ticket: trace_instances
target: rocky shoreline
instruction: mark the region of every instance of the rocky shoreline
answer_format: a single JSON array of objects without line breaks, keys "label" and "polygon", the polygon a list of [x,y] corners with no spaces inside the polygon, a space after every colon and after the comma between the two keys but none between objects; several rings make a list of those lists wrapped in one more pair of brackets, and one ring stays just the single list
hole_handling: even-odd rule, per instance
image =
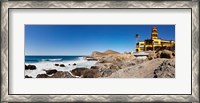
[{"label": "rocky shoreline", "polygon": [[[90,56],[85,57],[85,60],[90,61],[98,61],[95,65],[90,68],[86,68],[82,67],[76,68],[70,71],[59,71],[55,69],[45,70],[44,69],[45,73],[41,74],[37,74],[37,78],[175,78],[175,53],[171,51],[167,50],[161,50],[154,53],[149,54],[146,59],[140,59],[129,53],[124,53],[122,54],[115,51],[109,50],[108,50],[104,52],[96,52],[98,51],[93,52]],[[38,69],[33,65],[25,65],[25,70],[33,70]],[[55,64],[55,66],[65,67],[65,65],[63,64]],[[26,75],[25,78],[31,78],[31,76]],[[76,63],[72,64],[69,65],[76,65]]]}]

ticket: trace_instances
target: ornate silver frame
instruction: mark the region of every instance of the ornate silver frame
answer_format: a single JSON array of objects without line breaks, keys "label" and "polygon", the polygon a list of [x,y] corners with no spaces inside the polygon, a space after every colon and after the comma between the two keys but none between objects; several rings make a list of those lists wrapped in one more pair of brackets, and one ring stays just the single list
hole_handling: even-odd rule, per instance
[{"label": "ornate silver frame", "polygon": [[[40,102],[38,101],[47,102],[76,102],[80,101],[89,102],[114,102],[118,101],[129,102],[166,102],[199,102],[199,1],[161,1],[157,2],[149,1],[16,1],[2,1],[1,4],[1,41],[2,39],[1,46],[1,75],[2,79],[1,86],[1,103],[14,102]],[[9,8],[190,8],[192,11],[192,94],[188,95],[181,94],[177,95],[9,95],[8,90],[8,53],[8,12]]]}]

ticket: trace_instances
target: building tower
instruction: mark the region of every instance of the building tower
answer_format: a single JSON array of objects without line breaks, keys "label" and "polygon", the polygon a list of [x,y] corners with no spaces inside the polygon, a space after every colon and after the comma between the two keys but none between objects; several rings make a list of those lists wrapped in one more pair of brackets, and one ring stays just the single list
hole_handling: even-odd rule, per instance
[{"label": "building tower", "polygon": [[151,39],[158,39],[158,32],[156,27],[154,26],[152,29]]}]

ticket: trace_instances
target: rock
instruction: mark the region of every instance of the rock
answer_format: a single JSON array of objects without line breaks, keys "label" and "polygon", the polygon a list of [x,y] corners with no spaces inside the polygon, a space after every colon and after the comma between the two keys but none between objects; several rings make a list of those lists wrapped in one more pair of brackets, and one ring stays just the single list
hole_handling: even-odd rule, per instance
[{"label": "rock", "polygon": [[106,69],[110,69],[110,66],[113,64],[111,63],[101,63],[97,64],[97,65],[99,69],[104,69],[102,68]]},{"label": "rock", "polygon": [[116,70],[121,69],[121,67],[117,65],[112,64],[109,69],[118,69]]},{"label": "rock", "polygon": [[173,57],[175,57],[175,52],[172,52]]},{"label": "rock", "polygon": [[97,68],[102,69],[117,69],[115,70],[121,69],[121,65],[123,64],[120,63],[101,63],[96,65],[99,67]]},{"label": "rock", "polygon": [[45,70],[46,74],[52,74],[57,72],[57,70],[56,69],[52,69],[50,70]]},{"label": "rock", "polygon": [[86,58],[87,61],[97,61],[97,59],[93,58]]},{"label": "rock", "polygon": [[59,64],[55,64],[55,66],[59,66]]},{"label": "rock", "polygon": [[89,56],[86,56],[84,59],[88,61],[97,61],[97,59],[93,57]]},{"label": "rock", "polygon": [[75,78],[68,72],[58,71],[51,76],[48,78]]},{"label": "rock", "polygon": [[104,59],[104,63],[109,63],[120,62],[119,58],[113,57],[115,56],[109,56],[111,57],[107,57]]},{"label": "rock", "polygon": [[157,57],[155,53],[151,53],[147,56],[148,60],[156,59]]},{"label": "rock", "polygon": [[135,56],[134,56],[130,54],[113,54],[115,55],[112,54],[107,56],[106,56],[100,60],[105,61],[102,63],[115,63],[127,61],[131,61],[131,60],[135,59]]},{"label": "rock", "polygon": [[25,64],[25,70],[35,70],[36,68],[36,66],[34,65],[30,65],[26,66]]},{"label": "rock", "polygon": [[135,59],[131,62],[134,62],[136,64],[140,64],[146,61],[143,59]]},{"label": "rock", "polygon": [[34,65],[29,65],[29,69],[31,70],[35,70],[36,68],[36,66]]},{"label": "rock", "polygon": [[93,77],[106,77],[111,75],[111,74],[119,69],[121,69],[120,65],[119,67],[118,64],[109,63],[101,64],[103,63],[99,64],[98,66],[92,66],[90,70],[95,70],[93,71],[89,71],[85,72],[89,74],[88,75],[91,77],[92,72],[94,74]]},{"label": "rock", "polygon": [[32,76],[25,75],[25,78],[32,78]]},{"label": "rock", "polygon": [[70,72],[74,75],[79,76],[83,75],[83,72],[86,70],[88,70],[88,68],[76,68],[74,69]]},{"label": "rock", "polygon": [[113,72],[112,73],[110,76],[107,77],[112,78],[153,78],[154,76],[154,70],[160,66],[163,62],[164,61],[171,61],[175,59],[176,58],[171,59],[161,58],[157,58],[155,59],[146,61],[142,63],[138,64],[132,66],[124,67],[123,68],[118,70],[114,69],[110,69],[113,70],[117,70]]},{"label": "rock", "polygon": [[85,70],[83,73],[83,76],[81,77],[86,78],[97,78],[101,76],[99,70],[97,69],[87,69],[89,70]]},{"label": "rock", "polygon": [[72,65],[75,66],[77,64],[75,63]]},{"label": "rock", "polygon": [[163,51],[158,51],[157,56],[157,58],[166,58],[170,59],[174,57],[173,56],[172,51],[166,50],[161,50]]},{"label": "rock", "polygon": [[25,70],[28,70],[28,66],[26,64],[25,66]]},{"label": "rock", "polygon": [[173,59],[172,61],[166,60],[167,61],[163,61],[163,62],[158,68],[154,70],[154,78],[175,78],[175,62]]},{"label": "rock", "polygon": [[102,77],[107,77],[111,75],[112,73],[116,71],[117,70],[106,69],[102,69],[100,70],[101,76]]},{"label": "rock", "polygon": [[71,65],[69,64],[68,64],[69,66]]},{"label": "rock", "polygon": [[156,57],[159,58],[160,58],[160,56],[162,52],[163,51],[157,51],[156,53]]},{"label": "rock", "polygon": [[65,67],[65,65],[64,64],[60,64],[60,67]]},{"label": "rock", "polygon": [[91,66],[90,70],[91,69],[99,69],[99,67],[97,66]]},{"label": "rock", "polygon": [[122,68],[124,68],[136,65],[134,62],[126,62],[122,64],[121,67]]},{"label": "rock", "polygon": [[99,63],[111,63],[108,61],[104,60],[100,60]]},{"label": "rock", "polygon": [[46,74],[38,74],[36,78],[47,78],[50,77]]}]

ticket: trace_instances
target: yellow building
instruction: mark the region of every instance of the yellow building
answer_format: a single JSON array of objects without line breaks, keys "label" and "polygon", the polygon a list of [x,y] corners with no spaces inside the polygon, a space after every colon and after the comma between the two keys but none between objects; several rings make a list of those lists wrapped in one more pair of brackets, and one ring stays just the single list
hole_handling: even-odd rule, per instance
[{"label": "yellow building", "polygon": [[158,31],[156,27],[155,26],[152,28],[151,39],[147,39],[143,41],[141,41],[137,43],[136,44],[136,50],[137,52],[142,51],[156,51],[162,49],[175,50],[175,41],[173,40],[166,40],[158,38]]}]

